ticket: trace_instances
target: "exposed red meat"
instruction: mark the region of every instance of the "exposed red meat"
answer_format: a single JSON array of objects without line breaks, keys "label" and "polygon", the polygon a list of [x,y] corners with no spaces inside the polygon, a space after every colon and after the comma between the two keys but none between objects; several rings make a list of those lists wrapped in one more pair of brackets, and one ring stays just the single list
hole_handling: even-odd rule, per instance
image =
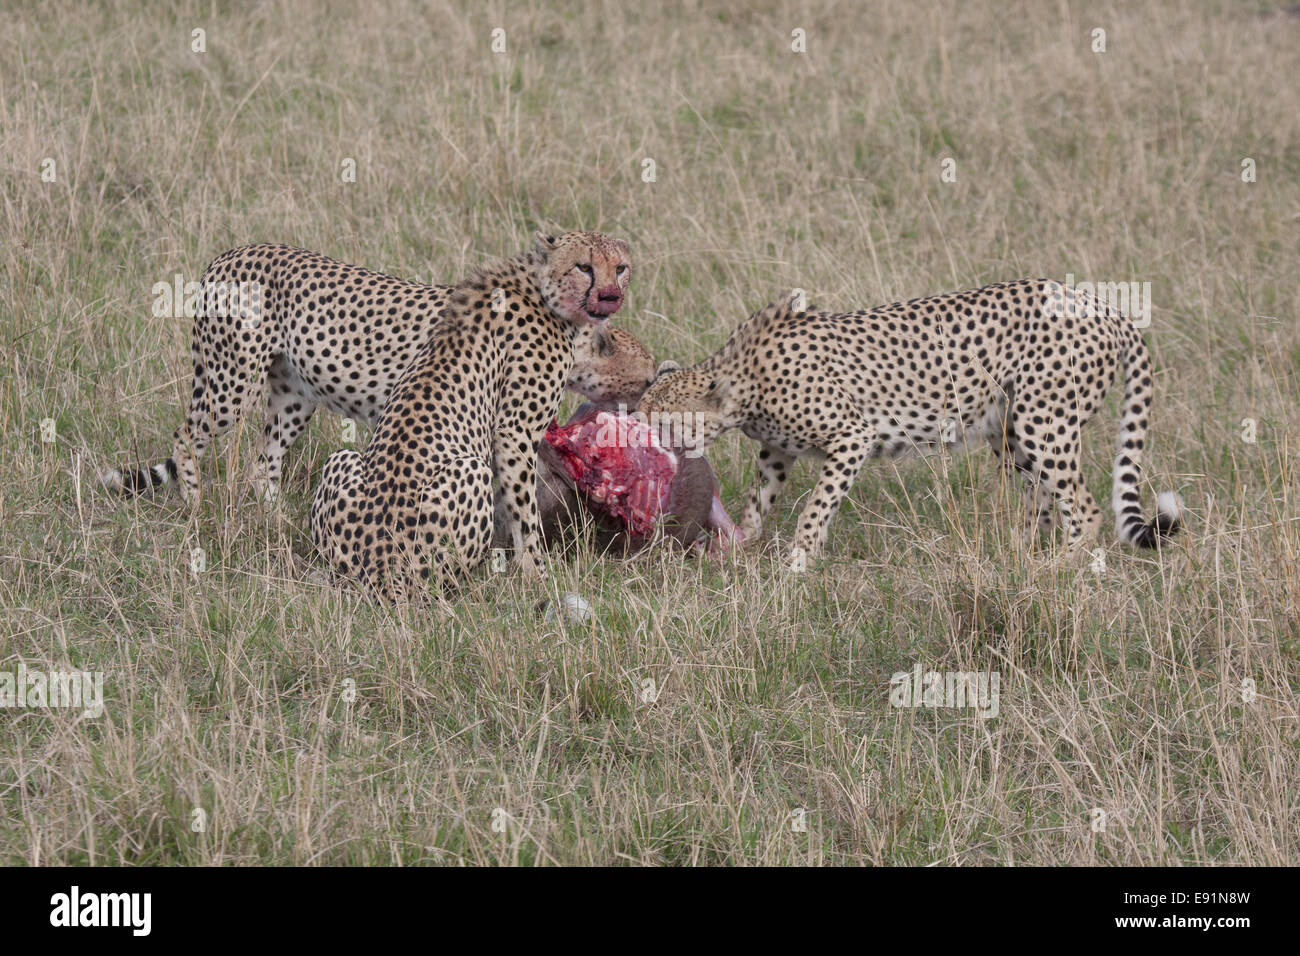
[{"label": "exposed red meat", "polygon": [[593,414],[576,417],[563,427],[554,420],[545,432],[545,440],[555,450],[574,485],[598,510],[618,518],[632,534],[643,536],[653,534],[658,520],[669,510],[672,487],[679,470],[679,457],[674,451],[661,446],[658,437],[648,425],[629,415],[599,410]]}]

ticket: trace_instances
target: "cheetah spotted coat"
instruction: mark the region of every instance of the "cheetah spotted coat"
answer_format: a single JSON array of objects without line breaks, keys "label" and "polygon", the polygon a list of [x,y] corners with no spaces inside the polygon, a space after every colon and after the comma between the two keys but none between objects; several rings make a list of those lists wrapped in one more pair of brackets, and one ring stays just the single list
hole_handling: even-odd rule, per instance
[{"label": "cheetah spotted coat", "polygon": [[766,307],[741,325],[719,352],[692,368],[664,373],[641,399],[638,410],[647,415],[689,414],[685,431],[694,447],[705,448],[725,429],[737,428],[760,443],[757,484],[748,498],[740,528],[749,540],[758,540],[762,522],[798,456],[824,458],[818,483],[799,519],[793,547],[812,557],[825,545],[828,524],[868,458],[926,454],[983,441],[1024,477],[1030,511],[1043,527],[1061,518],[1073,547],[1097,534],[1102,512],[1081,480],[1081,429],[1103,400],[1118,371],[1124,374],[1123,413],[1114,468],[1113,507],[1120,537],[1135,545],[1153,546],[1180,523],[1176,495],[1162,493],[1156,518],[1143,519],[1137,490],[1153,392],[1150,353],[1134,325],[1082,293],[1044,280],[1020,280],[841,314],[796,310],[789,301]]},{"label": "cheetah spotted coat", "polygon": [[[192,346],[193,380],[186,419],[175,432],[172,457],[155,466],[108,472],[103,478],[108,486],[129,494],[145,492],[178,480],[184,497],[192,502],[199,494],[198,463],[213,441],[235,427],[266,394],[266,421],[248,477],[262,495],[275,497],[285,453],[306,427],[318,406],[367,424],[376,421],[394,385],[431,332],[451,290],[446,286],[420,284],[344,263],[304,249],[271,243],[231,249],[211,262],[199,283],[206,296],[195,316]],[[255,288],[254,309],[235,309],[211,291],[224,287]]]},{"label": "cheetah spotted coat", "polygon": [[535,250],[479,272],[454,290],[438,326],[400,379],[365,451],[338,451],[329,458],[311,508],[311,529],[316,546],[338,573],[395,602],[410,599],[431,577],[444,586],[480,562],[492,543],[493,477],[498,479],[518,563],[528,572],[541,570],[540,531],[536,507],[537,447],[559,404],[572,361],[574,332],[580,325],[604,321],[620,306],[630,275],[626,244],[597,233],[570,233],[560,237],[541,237]]}]

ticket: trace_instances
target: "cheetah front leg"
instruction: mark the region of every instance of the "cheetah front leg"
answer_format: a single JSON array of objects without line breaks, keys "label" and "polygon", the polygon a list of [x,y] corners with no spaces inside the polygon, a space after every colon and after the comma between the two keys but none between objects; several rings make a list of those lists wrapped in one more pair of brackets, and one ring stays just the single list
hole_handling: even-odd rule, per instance
[{"label": "cheetah front leg", "polygon": [[537,446],[541,436],[534,437],[517,429],[497,433],[494,443],[495,472],[500,484],[500,494],[515,555],[516,566],[528,577],[543,577],[545,573],[540,542],[540,521],[537,509],[536,489],[537,481]]},{"label": "cheetah front leg", "polygon": [[761,539],[763,522],[788,477],[795,458],[774,446],[764,445],[758,456],[757,467],[758,474],[755,485],[748,497],[740,525],[741,537],[744,543],[756,543]]},{"label": "cheetah front leg", "polygon": [[870,453],[875,436],[858,435],[842,439],[830,445],[815,488],[809,501],[800,515],[791,556],[793,565],[799,565],[802,559],[813,559],[819,555],[826,542],[829,524],[845,496],[852,487]]}]

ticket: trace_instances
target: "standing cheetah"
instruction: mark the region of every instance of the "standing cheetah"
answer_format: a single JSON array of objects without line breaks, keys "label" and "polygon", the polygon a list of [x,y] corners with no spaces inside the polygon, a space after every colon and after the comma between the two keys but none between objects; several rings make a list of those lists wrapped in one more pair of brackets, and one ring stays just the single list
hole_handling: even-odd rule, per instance
[{"label": "standing cheetah", "polygon": [[391,600],[407,599],[430,577],[444,583],[482,560],[492,541],[494,476],[499,479],[517,562],[526,572],[541,573],[540,533],[536,502],[538,444],[557,409],[573,359],[573,339],[579,326],[605,323],[621,306],[631,274],[627,244],[598,233],[576,232],[556,237],[539,235],[534,249],[478,272],[453,290],[437,327],[398,382],[364,452],[338,451],[329,458],[311,507],[312,538],[333,569]]},{"label": "standing cheetah", "polygon": [[[393,386],[431,332],[451,290],[446,286],[420,284],[346,264],[316,253],[286,245],[260,244],[230,250],[214,259],[202,277],[192,345],[194,374],[188,414],[174,434],[172,457],[154,466],[107,472],[104,484],[128,494],[148,491],[178,479],[185,500],[194,501],[199,491],[197,464],[209,445],[239,422],[266,390],[267,419],[249,475],[256,489],[268,498],[275,496],[286,450],[300,435],[319,405],[362,422],[375,422]],[[233,288],[253,291],[234,309],[222,291]]]},{"label": "standing cheetah", "polygon": [[748,498],[740,528],[747,539],[758,540],[762,522],[797,456],[825,458],[816,489],[800,516],[793,546],[812,558],[824,547],[829,522],[868,458],[928,454],[982,440],[1023,475],[1031,508],[1043,526],[1051,523],[1053,506],[1064,523],[1071,548],[1096,535],[1102,513],[1081,480],[1081,428],[1102,401],[1119,368],[1124,371],[1124,403],[1114,475],[1113,505],[1119,536],[1130,544],[1151,547],[1180,526],[1180,506],[1173,492],[1159,495],[1157,517],[1146,522],[1139,506],[1138,482],[1152,396],[1151,364],[1147,347],[1133,325],[1089,296],[1046,280],[1021,280],[841,314],[796,310],[790,301],[776,303],[750,316],[715,355],[687,370],[667,369],[641,399],[638,410],[648,415],[691,413],[684,430],[689,444],[704,450],[724,430],[737,427],[761,444],[757,485]]},{"label": "standing cheetah", "polygon": [[[248,475],[258,493],[271,500],[277,493],[284,455],[306,427],[318,406],[373,426],[397,380],[431,332],[451,290],[447,285],[426,285],[382,274],[288,245],[258,244],[231,250],[216,258],[204,273],[193,338],[194,379],[186,422],[175,432],[172,457],[156,465],[106,473],[104,484],[128,494],[150,491],[177,479],[187,501],[199,494],[197,463],[211,442],[231,429],[265,390],[269,413]],[[620,330],[587,330],[575,338],[575,363],[568,388],[600,401],[609,376],[635,367],[639,374],[642,345]],[[215,292],[242,284],[257,291],[245,309],[233,309],[229,298]]]}]

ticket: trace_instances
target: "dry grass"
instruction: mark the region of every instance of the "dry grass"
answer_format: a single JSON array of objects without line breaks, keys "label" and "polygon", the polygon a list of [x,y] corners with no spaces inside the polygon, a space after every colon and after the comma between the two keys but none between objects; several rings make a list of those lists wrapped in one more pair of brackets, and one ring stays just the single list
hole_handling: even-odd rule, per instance
[{"label": "dry grass", "polygon": [[[43,710],[0,710],[0,861],[39,863],[1300,863],[1297,785],[1300,673],[1300,488],[1294,444],[1300,404],[1300,342],[1294,298],[1300,232],[1300,19],[1259,4],[918,2],[803,4],[576,4],[565,12],[478,4],[193,5],[177,15],[125,0],[96,7],[54,1],[7,10],[0,38],[0,501],[0,666],[104,670],[107,712],[95,721]],[[453,607],[394,613],[318,583],[305,519],[312,481],[339,440],[339,420],[322,416],[291,455],[284,502],[269,512],[208,467],[209,497],[193,515],[174,498],[125,504],[100,492],[92,477],[107,465],[165,455],[187,385],[188,323],[152,317],[150,287],[246,241],[285,240],[409,277],[450,280],[487,256],[516,252],[536,226],[598,228],[630,239],[639,266],[624,321],[663,357],[700,358],[751,310],[798,285],[822,306],[849,308],[1028,275],[1151,281],[1156,307],[1149,339],[1159,367],[1148,488],[1178,486],[1192,510],[1191,531],[1158,556],[1107,545],[1106,573],[1013,546],[1017,505],[987,456],[869,468],[832,528],[830,559],[804,576],[783,573],[773,550],[720,565],[664,556],[637,563],[557,560],[547,589],[485,575]],[[1000,715],[890,707],[889,675],[915,667],[999,671]],[[566,630],[542,624],[532,609],[547,592],[578,591],[596,606],[592,621]],[[753,471],[753,445],[733,435],[712,456],[734,507]],[[1114,403],[1089,433],[1089,483],[1107,501]],[[805,464],[778,515],[785,532],[814,472]],[[247,441],[220,448],[223,476],[248,449]],[[207,550],[208,571],[190,574],[189,549]],[[1090,51],[1092,27],[1107,28],[1107,53]],[[189,52],[193,28],[206,28],[208,53]],[[790,52],[793,28],[807,30],[808,54]],[[340,182],[342,158],[358,161],[357,183]],[[957,183],[939,181],[943,158],[957,159]],[[492,28],[506,29],[507,53],[490,52]],[[56,420],[57,443],[41,443],[39,421]],[[1257,161],[1258,182],[1241,182],[1242,158]],[[1242,441],[1242,419],[1258,421],[1258,443]],[[1111,812],[1104,831],[1089,828],[1094,807]],[[657,183],[641,182],[644,157],[656,160]],[[40,181],[43,158],[55,159],[57,182]]]}]

